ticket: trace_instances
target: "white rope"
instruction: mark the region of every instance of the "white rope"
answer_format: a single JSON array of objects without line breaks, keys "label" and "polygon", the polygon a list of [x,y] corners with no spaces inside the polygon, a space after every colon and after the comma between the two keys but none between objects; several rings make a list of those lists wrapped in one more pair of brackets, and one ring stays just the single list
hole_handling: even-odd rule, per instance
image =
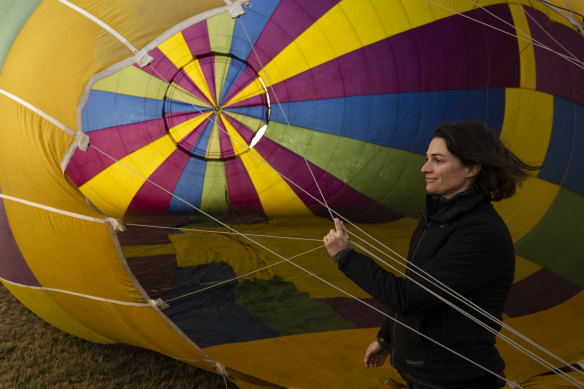
[{"label": "white rope", "polygon": [[131,51],[135,54],[139,54],[139,50],[137,49],[124,37],[110,26],[92,14],[66,0],[57,0],[61,3],[72,9],[77,12],[86,17],[92,21],[97,24],[111,34],[122,43]]},{"label": "white rope", "polygon": [[268,82],[268,84],[273,93],[276,100],[276,103],[280,109],[285,120],[288,128],[294,139],[296,146],[299,150],[301,155],[321,197],[326,208],[329,212],[332,221],[334,217],[318,182],[315,176],[308,160],[301,146],[289,121],[275,90],[267,73],[256,51],[253,43],[250,38],[248,33],[241,19],[238,19],[247,38],[249,43],[258,63],[264,74]]},{"label": "white rope", "polygon": [[[140,224],[132,223],[127,223],[124,225],[128,226],[143,227],[147,228],[164,229],[183,231],[197,232],[206,233],[213,233],[231,235],[237,235],[233,232],[229,231],[223,231],[209,230],[179,227],[157,226]],[[314,241],[312,242],[322,242],[321,239],[308,238],[281,236],[261,234],[252,234],[246,233],[242,235],[264,238],[282,239],[289,240]]]},{"label": "white rope", "polygon": [[[324,280],[311,273],[305,269],[304,269],[298,265],[294,264],[293,262],[289,262],[287,259],[280,256],[285,261],[287,261],[295,266],[296,266],[307,272],[312,275],[324,282],[335,288],[340,290],[340,289]],[[323,199],[325,203],[324,206],[326,206],[329,211],[330,214],[331,212],[331,218],[332,216],[332,211],[328,205],[326,205],[326,200],[323,195]],[[183,201],[186,204],[191,206],[198,210],[200,212],[208,216],[209,216],[200,210],[190,204],[179,198],[179,200]],[[263,246],[258,244],[258,246],[262,247],[277,256],[279,256],[279,255],[270,250]],[[285,176],[278,172],[279,175],[285,179],[290,182],[292,182],[292,181],[285,177]],[[311,174],[313,175],[313,180],[314,178],[316,182],[316,180],[311,170]],[[234,233],[239,234],[240,234],[240,233],[234,230]],[[155,185],[164,190],[165,189],[161,187],[155,184]],[[232,228],[226,225],[225,225],[226,227],[231,229]],[[304,157],[307,164],[308,164],[308,162],[305,157]],[[319,187],[319,190],[321,193],[322,196],[322,190],[321,192]],[[171,193],[171,195],[172,195],[176,197],[175,195]],[[280,109],[281,108],[283,112],[283,110],[280,105]],[[241,235],[245,237],[246,236],[242,234]],[[312,195],[310,196],[313,198],[314,198]],[[317,201],[320,203],[320,202],[318,199]],[[419,334],[422,336],[423,336],[423,334]],[[152,181],[148,180],[149,181],[152,183]],[[360,301],[359,299],[355,298],[356,299]],[[347,293],[343,291],[343,292],[347,294]],[[283,114],[285,115],[284,111]],[[224,131],[226,130],[221,129]],[[350,294],[347,295],[351,296]],[[288,125],[290,125],[289,122]],[[118,161],[117,161],[118,163],[120,162]],[[255,242],[256,244],[258,243],[256,242]],[[431,339],[430,339],[430,340],[434,341]],[[295,185],[297,186],[296,183]],[[247,147],[246,145],[245,147]],[[132,170],[131,168],[130,170]],[[246,33],[247,35],[247,32]],[[248,38],[249,40],[249,37]],[[265,73],[265,70],[264,71]],[[168,84],[168,81],[167,82]],[[310,167],[309,168],[310,170]],[[318,186],[318,183],[317,184]]]}]

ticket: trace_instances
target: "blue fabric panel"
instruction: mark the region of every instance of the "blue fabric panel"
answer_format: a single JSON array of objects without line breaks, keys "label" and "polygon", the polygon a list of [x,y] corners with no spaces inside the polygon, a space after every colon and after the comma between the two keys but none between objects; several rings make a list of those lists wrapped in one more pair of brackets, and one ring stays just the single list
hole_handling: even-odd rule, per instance
[{"label": "blue fabric panel", "polygon": [[267,107],[263,106],[248,106],[244,107],[238,107],[228,108],[224,110],[231,112],[237,113],[243,115],[265,121],[267,117]]},{"label": "blue fabric panel", "polygon": [[[195,158],[190,158],[181,175],[174,190],[175,195],[198,208],[200,207],[201,200],[206,167],[206,161]],[[182,201],[173,196],[170,201],[169,208],[170,212],[174,214],[192,213],[197,212],[193,208],[186,204]]]},{"label": "blue fabric panel", "polygon": [[320,131],[399,149],[424,154],[435,128],[445,122],[469,120],[482,120],[499,132],[503,122],[505,109],[505,89],[490,89],[488,90],[465,90],[418,92],[384,95],[370,95],[286,103],[273,107],[271,120],[286,124],[282,109],[291,125]]},{"label": "blue fabric panel", "polygon": [[537,177],[562,186],[579,194],[584,194],[584,154],[579,152],[579,150],[584,150],[584,107],[568,100],[556,96],[554,99],[554,108],[552,132],[543,166]]},{"label": "blue fabric panel", "polygon": [[226,96],[228,95],[235,82],[238,80],[241,74],[245,67],[240,63],[242,62],[232,61],[225,76],[221,94],[219,97],[219,105],[221,106],[228,102],[224,101]]},{"label": "blue fabric panel", "polygon": [[[201,347],[207,347],[222,344],[255,340],[280,336],[279,332],[271,328],[258,316],[251,313],[236,303],[236,297],[235,282],[229,282],[194,295],[173,301],[164,312],[181,330]],[[172,288],[168,293],[168,298],[178,297],[206,287],[210,284],[235,278],[236,275],[230,265],[224,262],[214,262],[207,264],[175,269]]]},{"label": "blue fabric panel", "polygon": [[203,156],[206,154],[207,149],[210,137],[213,128],[213,124],[218,117],[214,114],[208,119],[202,134],[197,140],[196,144],[194,146],[191,151],[191,153],[196,155]]},{"label": "blue fabric panel", "polygon": [[90,92],[89,98],[82,112],[82,126],[83,132],[88,132],[100,129],[119,126],[161,118],[162,116],[164,102],[162,100],[150,99],[96,90]]},{"label": "blue fabric panel", "polygon": [[164,105],[164,109],[166,114],[175,113],[185,113],[194,112],[192,113],[206,112],[212,110],[212,108],[200,106],[197,106],[192,104],[174,100],[170,99],[166,99]]},{"label": "blue fabric panel", "polygon": [[236,19],[230,53],[236,57],[243,59],[247,58],[252,48],[258,38],[273,12],[279,3],[279,0],[252,0],[250,8],[244,8],[245,14]]}]

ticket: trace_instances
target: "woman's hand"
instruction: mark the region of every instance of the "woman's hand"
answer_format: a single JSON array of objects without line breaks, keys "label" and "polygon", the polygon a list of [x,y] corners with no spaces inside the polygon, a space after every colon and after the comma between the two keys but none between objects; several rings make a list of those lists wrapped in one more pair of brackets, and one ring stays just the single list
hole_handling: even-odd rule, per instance
[{"label": "woman's hand", "polygon": [[343,222],[336,218],[334,220],[335,225],[335,229],[331,229],[329,233],[325,237],[324,235],[323,241],[328,252],[332,257],[337,253],[342,250],[350,247],[347,230],[346,232]]},{"label": "woman's hand", "polygon": [[364,357],[364,363],[367,368],[372,367],[379,367],[383,365],[389,354],[389,350],[388,350],[383,347],[376,341],[373,341],[368,347]]}]

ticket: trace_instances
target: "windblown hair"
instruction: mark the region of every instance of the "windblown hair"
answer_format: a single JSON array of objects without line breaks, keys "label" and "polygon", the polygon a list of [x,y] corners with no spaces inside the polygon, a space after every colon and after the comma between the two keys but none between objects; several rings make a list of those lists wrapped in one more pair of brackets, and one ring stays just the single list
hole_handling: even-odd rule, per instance
[{"label": "windblown hair", "polygon": [[539,165],[530,165],[521,160],[503,144],[495,132],[485,124],[479,121],[466,121],[468,122],[450,123],[442,125],[435,130],[434,136],[444,139],[449,152],[458,157],[464,166],[481,165],[481,169],[472,186],[473,190],[477,190],[489,196],[491,200],[496,201],[511,197],[515,194],[518,185],[532,173],[543,167]]}]

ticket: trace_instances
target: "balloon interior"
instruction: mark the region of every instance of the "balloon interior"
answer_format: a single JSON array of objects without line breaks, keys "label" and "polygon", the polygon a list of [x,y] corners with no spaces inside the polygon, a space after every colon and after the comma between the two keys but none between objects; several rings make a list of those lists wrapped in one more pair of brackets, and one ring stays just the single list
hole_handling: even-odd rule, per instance
[{"label": "balloon interior", "polygon": [[[124,344],[150,349],[225,376],[241,387],[403,387],[403,381],[392,368],[364,369],[361,358],[388,310],[346,279],[329,258],[320,239],[332,226],[331,217],[342,216],[354,242],[372,251],[389,271],[402,272],[409,238],[424,203],[424,181],[420,170],[435,127],[442,123],[475,119],[485,121],[521,159],[545,167],[524,183],[514,198],[495,204],[513,234],[517,256],[516,278],[505,313],[503,334],[518,343],[496,342],[507,363],[507,379],[522,386],[549,388],[582,381],[584,278],[584,154],[584,48],[581,1],[523,1],[325,0],[177,1],[8,1],[3,2],[0,60],[0,243],[0,281],[24,304],[43,319],[66,332],[97,343]],[[544,364],[525,354],[521,346],[542,357]],[[516,334],[530,338],[540,349]]]}]

